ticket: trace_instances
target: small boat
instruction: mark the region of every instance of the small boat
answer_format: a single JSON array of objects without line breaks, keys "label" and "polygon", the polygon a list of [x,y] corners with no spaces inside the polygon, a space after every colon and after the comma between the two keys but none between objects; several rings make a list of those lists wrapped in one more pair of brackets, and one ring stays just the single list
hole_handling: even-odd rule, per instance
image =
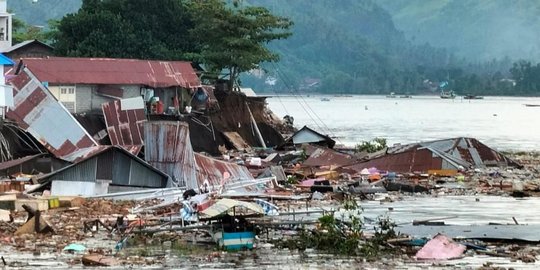
[{"label": "small boat", "polygon": [[527,107],[540,107],[540,104],[523,104]]},{"label": "small boat", "polygon": [[463,96],[463,99],[470,99],[468,100],[473,99],[484,99],[484,97],[482,96],[471,95],[470,95]]},{"label": "small boat", "polygon": [[441,91],[440,98],[445,99],[454,99],[456,96],[454,92],[454,91],[451,90],[446,92],[445,91]]},{"label": "small boat", "polygon": [[330,101],[330,99],[325,97],[320,99],[322,100],[320,101]]},{"label": "small boat", "polygon": [[385,97],[387,98],[396,98],[397,97],[394,92],[391,92],[390,94]]},{"label": "small boat", "polygon": [[400,95],[399,98],[412,98],[412,96],[410,95]]}]

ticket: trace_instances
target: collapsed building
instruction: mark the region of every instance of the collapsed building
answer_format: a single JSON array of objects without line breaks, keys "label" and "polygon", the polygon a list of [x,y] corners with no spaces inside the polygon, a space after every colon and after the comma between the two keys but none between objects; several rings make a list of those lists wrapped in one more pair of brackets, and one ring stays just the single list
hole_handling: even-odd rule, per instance
[{"label": "collapsed building", "polygon": [[275,119],[265,106],[265,98],[257,97],[249,98],[242,94],[226,90],[215,90],[213,86],[202,85],[195,70],[189,62],[175,61],[155,61],[128,59],[47,57],[43,58],[23,58],[8,77],[8,81],[12,88],[13,103],[6,112],[6,120],[3,124],[17,127],[38,145],[32,154],[48,155],[62,161],[63,166],[41,171],[33,180],[48,188],[61,187],[53,195],[87,190],[94,195],[98,193],[175,186],[196,189],[204,183],[213,185],[223,184],[224,177],[229,181],[249,180],[254,178],[246,168],[230,162],[216,160],[194,152],[201,151],[216,155],[227,149],[238,149],[242,147],[272,147],[283,142],[283,138],[272,126]]},{"label": "collapsed building", "polygon": [[439,140],[401,145],[394,146],[381,151],[370,156],[369,160],[345,167],[347,169],[351,169],[355,171],[360,171],[365,168],[369,168],[374,167],[381,170],[405,173],[408,172],[427,172],[431,170],[464,170],[477,168],[494,167],[520,167],[520,164],[514,161],[503,154],[487,146],[474,138],[459,137],[450,139]]}]

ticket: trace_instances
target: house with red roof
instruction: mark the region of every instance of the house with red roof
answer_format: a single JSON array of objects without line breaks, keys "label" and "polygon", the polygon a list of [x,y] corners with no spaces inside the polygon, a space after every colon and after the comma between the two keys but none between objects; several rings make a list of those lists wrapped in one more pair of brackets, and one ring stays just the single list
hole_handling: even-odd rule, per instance
[{"label": "house with red roof", "polygon": [[[190,62],[128,59],[97,58],[47,57],[42,58],[21,58],[14,74],[20,74],[23,70],[31,74],[47,88],[55,98],[59,101],[72,113],[102,112],[102,104],[113,101],[140,97],[144,100],[145,104],[160,103],[159,111],[153,111],[157,113],[165,113],[172,110],[180,110],[191,103],[192,95],[202,87],[201,82]],[[156,107],[148,107],[149,110],[156,110]]]}]

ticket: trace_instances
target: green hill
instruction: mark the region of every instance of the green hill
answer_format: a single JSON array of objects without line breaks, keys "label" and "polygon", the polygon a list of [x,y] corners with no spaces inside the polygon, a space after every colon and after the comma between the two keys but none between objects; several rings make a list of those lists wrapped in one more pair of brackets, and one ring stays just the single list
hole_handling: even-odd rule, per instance
[{"label": "green hill", "polygon": [[[438,91],[432,86],[443,80],[448,80],[452,88],[460,93],[493,94],[514,94],[511,88],[498,82],[509,77],[513,59],[524,58],[535,61],[540,59],[540,37],[533,31],[540,28],[540,20],[536,15],[540,9],[540,1],[526,0],[302,0],[287,1],[267,0],[242,0],[240,4],[264,6],[276,14],[290,18],[295,24],[292,30],[293,36],[286,40],[274,41],[268,45],[282,56],[278,64],[262,64],[262,71],[241,77],[243,85],[254,87],[259,90],[288,92],[297,90],[339,93],[386,94],[391,92],[402,93],[423,93]],[[17,16],[31,24],[44,25],[48,19],[60,19],[64,14],[75,12],[81,4],[81,0],[38,0],[37,4],[30,0],[8,0],[8,6]],[[277,82],[274,86],[267,82]]]},{"label": "green hill", "polygon": [[66,14],[75,12],[80,8],[82,1],[80,0],[39,0],[35,3],[34,0],[7,0],[8,7],[15,15],[31,25],[46,26],[49,19],[60,19]]},{"label": "green hill", "polygon": [[516,60],[520,58],[540,60],[540,36],[536,34],[540,26],[540,1],[532,0],[374,0],[391,14],[398,29],[402,30],[408,38],[419,44],[427,42],[434,46],[447,48],[471,60],[490,60],[494,58],[500,59],[506,56]]}]

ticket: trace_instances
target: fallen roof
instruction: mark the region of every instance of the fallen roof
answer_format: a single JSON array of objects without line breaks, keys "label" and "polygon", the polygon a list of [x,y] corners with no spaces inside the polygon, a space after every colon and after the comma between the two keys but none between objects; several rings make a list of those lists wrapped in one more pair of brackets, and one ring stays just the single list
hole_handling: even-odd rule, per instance
[{"label": "fallen roof", "polygon": [[239,181],[252,180],[254,179],[247,167],[243,166],[233,163],[219,160],[209,157],[203,155],[195,152],[195,158],[197,166],[197,179],[200,186],[206,180],[208,180],[211,186],[219,186],[224,183],[221,181],[228,181],[228,183]]},{"label": "fallen roof", "polygon": [[170,175],[173,181],[180,185],[189,188],[196,189],[200,186],[197,181],[196,172],[197,169],[195,159],[191,145],[189,131],[189,127],[186,123],[178,121],[148,121],[143,123],[144,128],[145,148],[145,159],[153,166]]},{"label": "fallen roof", "polygon": [[430,169],[440,169],[443,167],[450,167],[454,169],[462,169],[483,167],[490,166],[505,166],[520,167],[521,165],[497,151],[487,146],[474,138],[459,137],[455,138],[416,143],[404,145],[398,145],[387,149],[386,154],[351,166],[349,168],[359,171],[364,168],[375,167],[379,169],[401,172],[426,171]]},{"label": "fallen roof", "polygon": [[190,62],[176,61],[168,61],[125,59],[101,58],[80,58],[58,57],[50,57],[46,58],[22,58],[18,67],[24,66],[28,67],[42,82],[47,82],[51,84],[99,84],[122,85],[143,85],[155,88],[165,88],[177,86],[187,88],[194,88],[201,87],[201,83]]},{"label": "fallen roof", "polygon": [[211,206],[201,212],[205,217],[210,218],[218,216],[226,213],[230,210],[237,207],[241,207],[252,211],[259,214],[263,214],[265,213],[261,206],[255,203],[241,201],[230,199],[224,198],[226,199],[221,199]]},{"label": "fallen roof", "polygon": [[[144,133],[143,124],[146,120],[144,109],[144,102],[140,96],[135,98],[116,100],[102,104],[102,109],[109,137],[112,145],[121,145],[123,146],[138,145],[142,146],[144,144],[143,139]],[[135,104],[140,103],[140,106],[130,106],[132,102]]]},{"label": "fallen roof", "polygon": [[23,129],[28,132],[57,157],[61,157],[69,154],[79,149],[99,145],[92,137],[69,112],[43,85],[28,69],[25,68],[17,75],[8,82],[13,86],[14,104],[6,113],[6,117],[16,122]]},{"label": "fallen roof", "polygon": [[223,184],[224,178],[228,178],[229,182],[241,180],[252,180],[253,177],[247,168],[230,162],[222,161],[196,153],[192,149],[188,124],[184,122],[174,121],[146,121],[144,125],[145,149],[145,157],[148,162],[157,168],[169,174],[179,184],[188,188],[197,189],[207,180],[211,186],[219,186]]},{"label": "fallen roof", "polygon": [[338,167],[350,165],[356,162],[356,158],[353,156],[336,151],[332,149],[324,148],[308,145],[306,151],[311,153],[308,158],[304,161],[303,165],[308,166],[336,166]]}]

